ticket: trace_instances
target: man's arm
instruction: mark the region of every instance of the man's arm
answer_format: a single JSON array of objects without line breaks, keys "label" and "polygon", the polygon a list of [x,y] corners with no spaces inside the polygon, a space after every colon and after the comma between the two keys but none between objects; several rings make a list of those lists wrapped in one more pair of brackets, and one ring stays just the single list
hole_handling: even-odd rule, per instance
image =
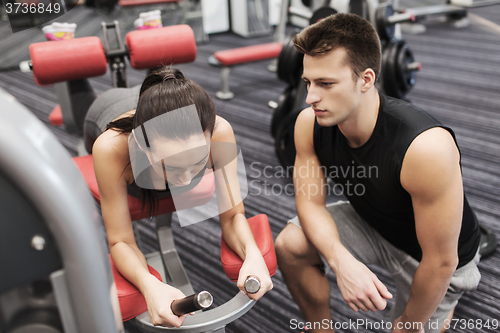
[{"label": "man's arm", "polygon": [[404,159],[401,172],[401,183],[411,196],[414,211],[417,237],[422,250],[422,259],[413,279],[409,301],[402,316],[401,321],[414,323],[419,322],[425,325],[437,308],[445,294],[458,263],[458,240],[461,228],[463,209],[463,187],[460,166],[460,158],[458,149],[452,137],[448,131],[442,128],[433,128],[419,135],[410,146]]},{"label": "man's arm", "polygon": [[308,108],[302,111],[297,119],[295,129],[295,144],[297,152],[294,169],[294,183],[297,213],[304,233],[311,242],[326,259],[336,274],[338,285],[344,299],[353,310],[374,311],[381,310],[386,307],[386,298],[391,298],[392,296],[376,276],[363,264],[354,258],[346,248],[341,243],[336,225],[325,205],[326,192],[324,175],[314,149],[313,134],[315,116],[312,109]]}]

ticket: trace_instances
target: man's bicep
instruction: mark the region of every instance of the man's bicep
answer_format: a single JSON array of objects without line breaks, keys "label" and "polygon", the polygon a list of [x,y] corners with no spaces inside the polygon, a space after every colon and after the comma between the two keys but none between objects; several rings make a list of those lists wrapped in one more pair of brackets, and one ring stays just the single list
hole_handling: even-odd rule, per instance
[{"label": "man's bicep", "polygon": [[325,183],[324,174],[314,149],[313,139],[314,123],[314,113],[309,109],[304,109],[297,119],[294,133],[296,150],[296,156],[293,175],[297,209],[304,204],[315,204],[324,206],[326,197],[325,188]]},{"label": "man's bicep", "polygon": [[425,135],[416,139],[409,149],[404,159],[401,175],[401,182],[412,198],[417,237],[424,256],[428,254],[431,256],[441,254],[449,256],[456,254],[463,213],[463,189],[458,150],[451,136],[445,130],[436,128],[428,131]]}]

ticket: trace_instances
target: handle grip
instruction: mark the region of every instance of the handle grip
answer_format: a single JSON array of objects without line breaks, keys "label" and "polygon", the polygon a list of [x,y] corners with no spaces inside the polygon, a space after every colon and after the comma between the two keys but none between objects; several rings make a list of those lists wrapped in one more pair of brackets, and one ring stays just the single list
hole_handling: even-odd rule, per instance
[{"label": "handle grip", "polygon": [[213,298],[211,294],[207,291],[202,291],[195,294],[186,297],[181,299],[174,300],[171,304],[171,309],[173,314],[179,316],[199,310],[205,309],[211,306],[213,302]]},{"label": "handle grip", "polygon": [[248,276],[244,284],[245,291],[249,294],[253,294],[257,293],[260,289],[260,285],[261,286],[259,278],[255,276]]}]

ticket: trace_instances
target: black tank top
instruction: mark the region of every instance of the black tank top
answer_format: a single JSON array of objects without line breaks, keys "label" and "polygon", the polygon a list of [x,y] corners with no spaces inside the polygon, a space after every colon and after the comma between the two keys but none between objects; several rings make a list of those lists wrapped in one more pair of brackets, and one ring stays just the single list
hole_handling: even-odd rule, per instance
[{"label": "black tank top", "polygon": [[[454,132],[441,124],[426,112],[406,102],[380,95],[380,105],[378,117],[372,135],[365,144],[357,148],[351,148],[338,126],[322,127],[315,120],[314,131],[314,146],[316,154],[328,177],[332,179],[337,187],[344,189],[344,194],[358,214],[381,234],[386,239],[396,247],[406,252],[418,261],[422,259],[422,252],[416,236],[414,215],[411,196],[402,186],[400,180],[401,167],[406,152],[411,143],[419,134],[433,127],[442,127],[449,131],[456,143]],[[459,268],[469,262],[476,254],[480,239],[480,232],[476,218],[464,196],[463,220],[458,244]]]}]

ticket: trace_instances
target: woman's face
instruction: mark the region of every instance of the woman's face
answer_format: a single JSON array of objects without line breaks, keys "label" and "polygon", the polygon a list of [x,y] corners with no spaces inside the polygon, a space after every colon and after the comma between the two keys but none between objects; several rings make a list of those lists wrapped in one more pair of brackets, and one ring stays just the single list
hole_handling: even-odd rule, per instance
[{"label": "woman's face", "polygon": [[193,177],[205,169],[210,157],[210,134],[201,134],[193,135],[185,140],[180,140],[160,138],[155,139],[150,142],[151,148],[151,153],[147,153],[148,158],[155,172],[166,180],[171,187],[179,187],[189,185]]}]

